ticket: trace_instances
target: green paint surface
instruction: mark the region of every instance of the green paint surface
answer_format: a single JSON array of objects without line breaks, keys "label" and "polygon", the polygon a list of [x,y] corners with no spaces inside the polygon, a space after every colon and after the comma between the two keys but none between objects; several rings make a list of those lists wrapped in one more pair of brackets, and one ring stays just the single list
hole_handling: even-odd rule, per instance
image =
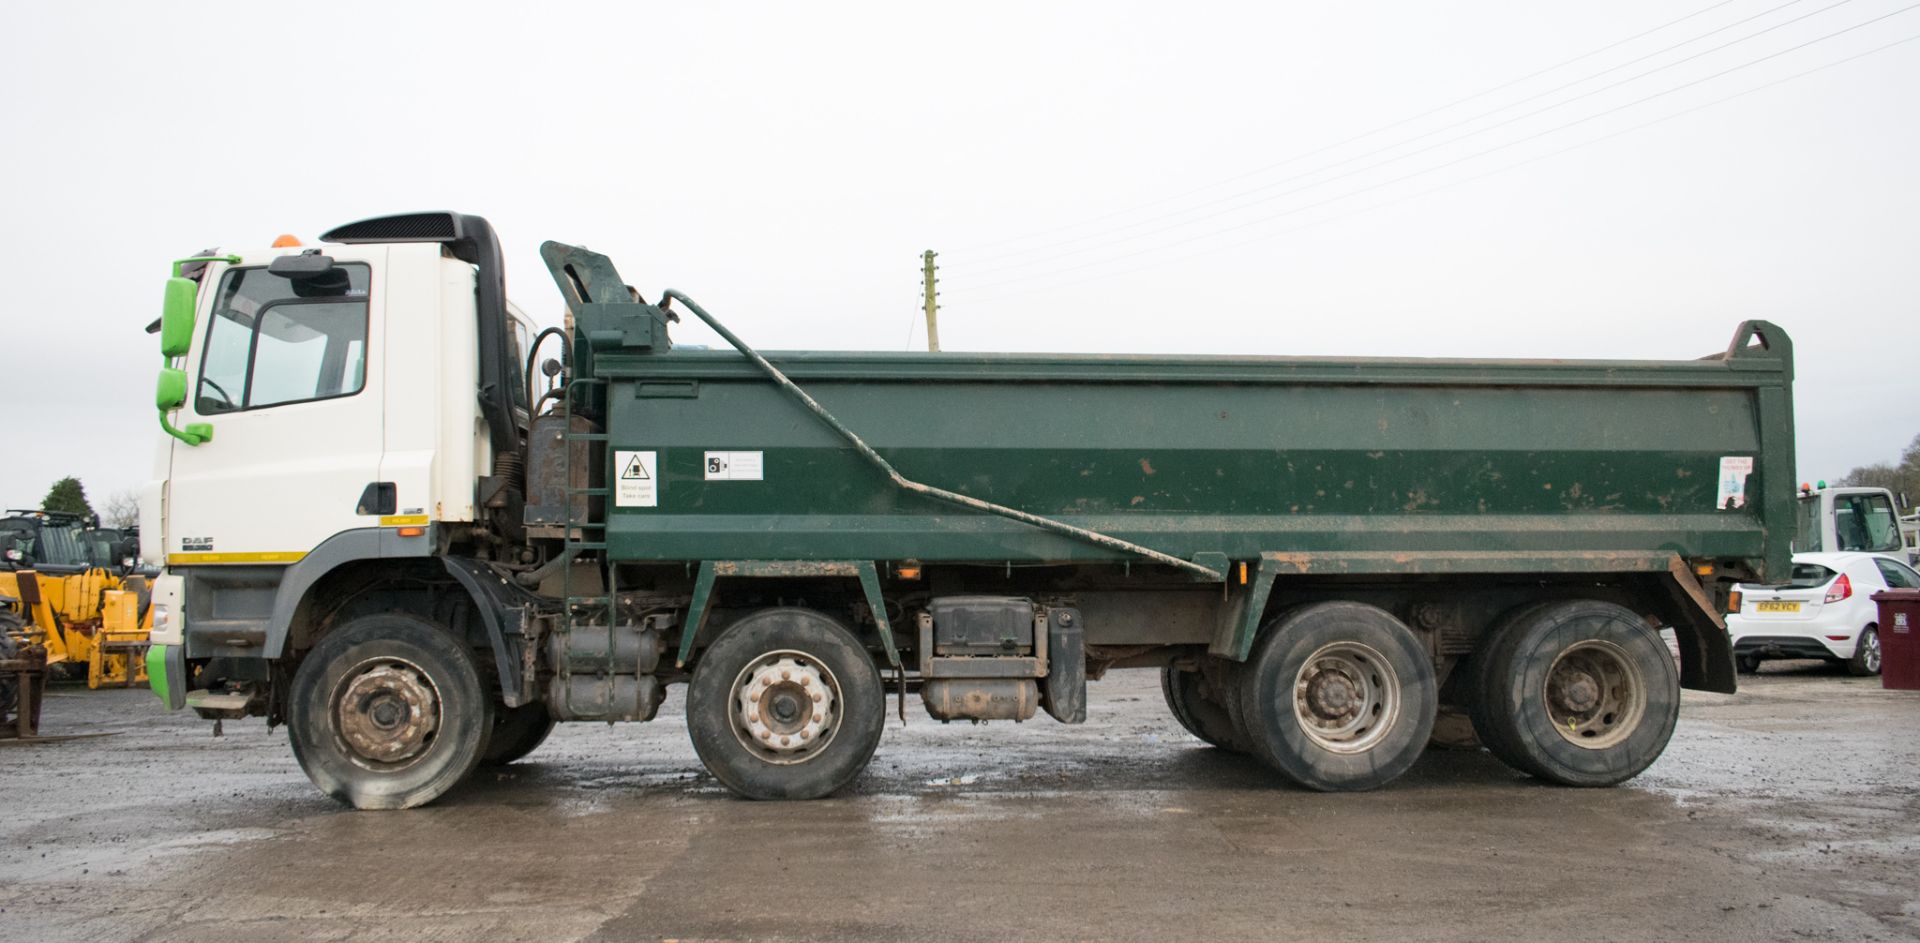
[{"label": "green paint surface", "polygon": [[[1244,561],[1267,551],[1668,551],[1689,558],[1742,559],[1765,571],[1785,572],[1792,521],[1791,357],[1784,334],[1768,326],[1772,349],[1701,361],[1503,361],[785,353],[769,358],[908,477],[1183,556],[1219,552]],[[658,451],[658,508],[614,508],[608,538],[615,557],[634,560],[895,559],[1037,562],[1128,559],[1125,554],[902,492],[731,351],[600,350],[595,370],[613,381],[608,394],[612,448]],[[763,451],[762,481],[707,481],[707,451]],[[1723,457],[1755,457],[1745,508],[1715,508]],[[641,385],[690,382],[694,396],[641,396]]]}]

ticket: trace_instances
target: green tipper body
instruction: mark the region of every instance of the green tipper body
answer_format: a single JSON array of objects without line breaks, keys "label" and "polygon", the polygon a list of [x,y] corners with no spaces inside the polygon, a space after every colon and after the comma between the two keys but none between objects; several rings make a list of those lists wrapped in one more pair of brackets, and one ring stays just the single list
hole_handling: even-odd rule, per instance
[{"label": "green tipper body", "polygon": [[[1726,353],[1690,361],[1553,361],[772,352],[769,359],[910,479],[1120,537],[1186,559],[1252,560],[1262,554],[1380,553],[1387,569],[1426,573],[1419,556],[1442,552],[1666,553],[1744,567],[1761,576],[1788,572],[1794,473],[1790,343],[1778,327],[1751,321]],[[629,347],[599,350],[592,369],[609,382],[607,416],[612,452],[654,452],[652,506],[614,505],[607,539],[613,560],[906,560],[1011,563],[1129,560],[1126,554],[902,491],[735,352]],[[759,452],[759,478],[709,478],[709,452]]]}]

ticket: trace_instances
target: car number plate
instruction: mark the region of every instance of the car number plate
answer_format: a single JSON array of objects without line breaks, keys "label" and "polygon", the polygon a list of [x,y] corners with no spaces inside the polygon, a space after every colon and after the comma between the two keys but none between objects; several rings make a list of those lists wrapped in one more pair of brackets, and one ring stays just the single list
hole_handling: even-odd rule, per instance
[{"label": "car number plate", "polygon": [[1763,613],[1796,613],[1800,611],[1801,603],[1794,601],[1762,601],[1757,603],[1757,611]]}]

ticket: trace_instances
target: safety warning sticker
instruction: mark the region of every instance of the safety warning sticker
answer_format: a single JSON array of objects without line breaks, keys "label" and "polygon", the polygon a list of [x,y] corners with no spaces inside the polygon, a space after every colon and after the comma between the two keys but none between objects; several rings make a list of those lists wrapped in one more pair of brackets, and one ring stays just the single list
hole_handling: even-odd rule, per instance
[{"label": "safety warning sticker", "polygon": [[763,453],[759,451],[707,451],[705,455],[705,480],[763,481]]},{"label": "safety warning sticker", "polygon": [[657,470],[657,452],[616,450],[614,467],[616,475],[615,486],[616,507],[656,507],[658,503]]},{"label": "safety warning sticker", "polygon": [[1719,479],[1715,503],[1716,509],[1723,510],[1743,508],[1746,504],[1748,475],[1753,471],[1755,459],[1751,456],[1725,456],[1720,459]]}]

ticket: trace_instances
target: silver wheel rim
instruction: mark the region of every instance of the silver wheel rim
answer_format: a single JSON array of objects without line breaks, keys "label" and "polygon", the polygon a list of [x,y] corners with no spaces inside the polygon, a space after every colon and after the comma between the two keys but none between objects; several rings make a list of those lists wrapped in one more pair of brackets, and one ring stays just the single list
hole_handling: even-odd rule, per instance
[{"label": "silver wheel rim", "polygon": [[1294,715],[1302,731],[1319,747],[1340,754],[1361,754],[1377,746],[1394,726],[1401,708],[1400,681],[1396,671],[1378,651],[1359,642],[1341,641],[1322,646],[1308,657],[1295,677],[1292,699]]},{"label": "silver wheel rim", "polygon": [[410,766],[430,751],[442,722],[441,698],[425,669],[402,658],[382,657],[359,663],[342,676],[330,700],[333,725],[342,752],[355,764],[377,772],[393,772]]},{"label": "silver wheel rim", "polygon": [[1582,748],[1597,750],[1613,747],[1634,733],[1646,711],[1647,690],[1643,675],[1633,658],[1623,649],[1610,642],[1592,639],[1577,643],[1561,653],[1550,666],[1543,683],[1542,696],[1556,731],[1567,741]]},{"label": "silver wheel rim", "polygon": [[1881,652],[1876,630],[1870,628],[1864,632],[1860,643],[1863,647],[1862,663],[1868,672],[1878,672],[1881,662]]},{"label": "silver wheel rim", "polygon": [[762,761],[778,765],[796,765],[813,759],[827,747],[840,727],[842,693],[836,677],[822,662],[805,653],[789,649],[766,653],[749,662],[735,678],[728,702],[728,713],[735,736],[747,750]]}]

